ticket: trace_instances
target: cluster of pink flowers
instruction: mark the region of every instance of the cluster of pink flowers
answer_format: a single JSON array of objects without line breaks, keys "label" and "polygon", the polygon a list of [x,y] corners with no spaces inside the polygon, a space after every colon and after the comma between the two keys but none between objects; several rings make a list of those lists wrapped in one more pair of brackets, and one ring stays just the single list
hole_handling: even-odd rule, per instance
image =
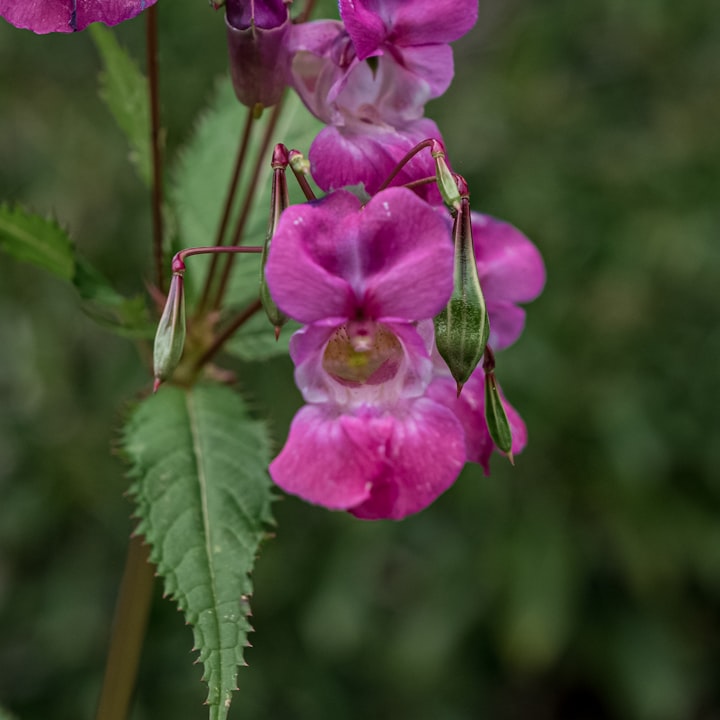
[{"label": "cluster of pink flowers", "polygon": [[[454,73],[450,43],[468,31],[478,18],[476,0],[339,0],[342,21],[321,21],[295,26],[288,39],[290,51],[289,81],[311,112],[326,123],[309,150],[314,181],[330,194],[319,201],[286,209],[272,241],[266,272],[269,289],[282,312],[305,324],[290,340],[296,380],[307,404],[295,416],[286,445],[269,468],[274,481],[285,490],[318,505],[349,511],[358,517],[400,519],[429,505],[454,482],[466,461],[480,463],[487,473],[494,446],[485,417],[485,378],[481,366],[474,371],[459,396],[449,370],[435,348],[432,318],[446,306],[453,290],[453,249],[450,224],[438,193],[417,193],[402,187],[378,190],[410,149],[427,137],[440,138],[438,127],[423,115],[425,102],[444,93]],[[473,212],[472,223],[475,254],[490,323],[490,343],[497,351],[515,343],[524,328],[525,312],[517,303],[532,301],[542,291],[546,272],[539,252],[525,236],[509,224]],[[394,177],[393,185],[403,185],[436,173],[430,153],[419,153]],[[527,438],[525,425],[516,411],[505,401],[514,455],[524,448]],[[341,187],[360,183],[373,198],[365,205]]]},{"label": "cluster of pink flowers", "polygon": [[[281,312],[303,324],[289,344],[297,384],[307,404],[296,414],[285,446],[269,468],[276,485],[313,503],[350,512],[361,518],[402,518],[429,505],[454,482],[466,462],[480,463],[487,473],[494,446],[485,416],[485,376],[481,365],[470,374],[459,397],[451,373],[435,346],[433,318],[447,306],[454,288],[451,222],[438,191],[425,184],[410,189],[401,186],[435,175],[435,163],[429,152],[419,152],[394,175],[391,188],[381,189],[408,151],[427,138],[442,139],[436,124],[424,116],[426,102],[443,94],[454,76],[451,43],[469,31],[477,20],[477,0],[338,0],[341,19],[292,24],[284,0],[227,0],[226,20],[232,76],[238,100],[251,107],[276,103],[287,85],[293,87],[309,110],[326,124],[308,151],[314,180],[328,194],[320,200],[286,208],[274,233],[266,267],[266,283]],[[490,326],[489,344],[498,351],[514,343],[523,331],[526,313],[517,303],[532,301],[546,282],[543,261],[535,246],[512,225],[472,212],[473,246]],[[0,0],[0,14],[15,24],[40,32],[78,30],[96,19],[112,24],[133,16],[153,0],[47,0],[41,13],[37,3]],[[503,399],[515,455],[524,449],[528,435],[520,415]],[[365,204],[344,187],[360,184],[372,198]]]}]

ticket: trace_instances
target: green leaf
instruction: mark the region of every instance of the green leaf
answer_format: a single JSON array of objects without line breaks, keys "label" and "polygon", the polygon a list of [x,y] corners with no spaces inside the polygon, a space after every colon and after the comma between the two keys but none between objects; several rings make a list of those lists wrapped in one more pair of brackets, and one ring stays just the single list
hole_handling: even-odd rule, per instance
[{"label": "green leaf", "polygon": [[65,280],[72,279],[75,265],[73,244],[68,234],[56,221],[43,218],[18,206],[12,207],[2,204],[0,208],[0,249],[19,260],[29,262],[48,271]]},{"label": "green leaf", "polygon": [[[228,78],[219,81],[209,109],[201,116],[191,141],[181,152],[178,162],[171,173],[168,196],[177,216],[181,244],[185,247],[214,244],[217,230],[226,198],[226,191],[234,166],[236,150],[248,111],[237,100]],[[287,93],[281,117],[272,134],[267,156],[263,160],[259,177],[251,177],[257,157],[251,152],[241,175],[237,198],[243,198],[250,185],[257,187],[243,238],[244,245],[263,245],[270,211],[271,177],[271,156],[274,145],[279,142],[305,153],[323,125],[308,112],[294,93]],[[232,305],[242,307],[258,296],[260,278],[259,257],[243,256],[236,259],[228,296]],[[185,278],[189,303],[196,295],[204,281],[207,258],[191,259]],[[265,132],[272,110],[268,109],[254,126],[252,146],[257,148]],[[305,200],[293,179],[289,178],[291,203]],[[231,220],[228,233],[230,237],[235,223]]]},{"label": "green leaf", "polygon": [[248,601],[252,588],[249,576],[268,524],[272,521],[270,511],[271,493],[268,475],[269,443],[265,426],[249,417],[244,401],[226,386],[200,385],[188,390],[167,386],[137,405],[125,428],[123,446],[132,466],[133,488],[140,523],[137,529],[151,543],[151,557],[165,581],[165,591],[175,599],[194,629],[195,645],[204,666],[211,720],[225,719],[232,692],[236,687],[237,665],[244,664],[243,653],[250,627],[248,620]]},{"label": "green leaf", "polygon": [[151,181],[150,136],[149,104],[147,80],[128,53],[119,45],[112,32],[97,22],[89,26],[89,31],[102,58],[105,70],[100,75],[100,95],[107,105],[127,139],[131,149],[130,158],[136,168],[141,179],[149,186]]},{"label": "green leaf", "polygon": [[68,233],[55,221],[30,212],[19,206],[0,205],[0,249],[19,260],[29,262],[67,281],[72,281],[82,300],[82,308],[92,319],[105,328],[119,335],[131,337],[153,337],[154,325],[150,320],[144,298],[141,294],[128,298],[117,293],[107,280],[87,261],[77,254]]},{"label": "green leaf", "polygon": [[275,340],[274,329],[264,312],[260,311],[244,324],[225,346],[225,350],[236,357],[246,362],[266,360],[276,356],[288,355],[288,346],[291,335],[301,326],[297,323],[291,320],[283,326],[279,339]]}]

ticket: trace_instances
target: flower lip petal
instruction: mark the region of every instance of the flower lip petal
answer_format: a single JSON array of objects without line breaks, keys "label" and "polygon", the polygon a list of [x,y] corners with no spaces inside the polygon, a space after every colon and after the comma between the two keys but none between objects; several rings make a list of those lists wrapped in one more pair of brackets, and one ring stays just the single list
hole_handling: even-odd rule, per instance
[{"label": "flower lip petal", "polygon": [[464,435],[460,424],[454,414],[445,407],[426,398],[421,398],[396,410],[391,429],[382,452],[385,461],[379,472],[372,480],[368,499],[349,509],[352,514],[362,519],[391,519],[398,520],[418,512],[428,506],[452,485],[463,467],[465,459]]},{"label": "flower lip petal", "polygon": [[362,519],[400,519],[429,505],[454,482],[464,463],[465,451],[462,427],[454,414],[442,405],[424,398],[401,405],[391,413],[382,409],[363,407],[353,414],[340,414],[330,405],[309,405],[300,410],[293,421],[286,445],[270,466],[270,473],[275,483],[288,492],[299,496],[309,502],[333,509],[346,509]]},{"label": "flower lip petal", "polygon": [[270,465],[269,470],[273,481],[287,492],[297,495],[307,501],[333,509],[348,509],[365,501],[370,495],[369,479],[377,475],[382,465],[382,458],[374,451],[387,433],[386,426],[391,420],[367,423],[362,419],[342,416],[329,405],[307,405],[298,412],[292,423],[287,441],[282,451]]}]

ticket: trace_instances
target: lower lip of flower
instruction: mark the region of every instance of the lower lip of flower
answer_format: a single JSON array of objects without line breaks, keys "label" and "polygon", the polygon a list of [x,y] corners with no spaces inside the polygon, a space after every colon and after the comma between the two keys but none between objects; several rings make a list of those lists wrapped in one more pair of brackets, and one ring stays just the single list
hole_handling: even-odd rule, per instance
[{"label": "lower lip of flower", "polygon": [[354,387],[365,385],[377,385],[393,379],[399,370],[403,357],[403,348],[396,336],[384,325],[366,321],[352,321],[337,328],[328,342],[323,355],[323,369],[335,380],[345,386]]}]

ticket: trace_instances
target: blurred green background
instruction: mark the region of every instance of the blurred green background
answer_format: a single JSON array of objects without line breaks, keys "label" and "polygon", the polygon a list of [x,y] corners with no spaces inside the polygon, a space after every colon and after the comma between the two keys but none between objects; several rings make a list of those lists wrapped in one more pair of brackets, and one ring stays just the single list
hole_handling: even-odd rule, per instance
[{"label": "blurred green background", "polygon": [[[713,1],[611,0],[597,2],[483,0],[477,28],[456,45],[456,81],[445,97],[430,104],[456,168],[468,178],[476,208],[509,220],[535,240],[546,259],[549,280],[544,295],[531,306],[523,339],[497,359],[505,391],[529,424],[530,444],[513,469],[496,456],[489,479],[473,466],[428,511],[400,523],[365,523],[288,498],[276,504],[277,537],[265,546],[255,576],[253,644],[230,718],[513,720],[717,720],[720,716],[720,465],[718,289],[720,270],[720,21]],[[35,269],[0,258],[0,700],[23,720],[92,718],[131,519],[123,465],[113,453],[126,405],[150,380],[134,348],[83,318],[72,290]],[[0,197],[53,213],[70,227],[83,253],[127,292],[143,289],[136,268],[151,276],[149,202],[128,164],[125,142],[96,92],[99,62],[88,35],[36,37],[0,22]],[[170,153],[186,140],[217,76],[226,71],[222,18],[201,3],[160,1],[163,110]],[[200,669],[192,664],[191,631],[157,587],[133,720],[206,718]],[[279,443],[299,402],[288,360],[237,367],[259,413],[272,412]],[[144,22],[136,20],[119,27],[120,39],[142,57]]]}]

